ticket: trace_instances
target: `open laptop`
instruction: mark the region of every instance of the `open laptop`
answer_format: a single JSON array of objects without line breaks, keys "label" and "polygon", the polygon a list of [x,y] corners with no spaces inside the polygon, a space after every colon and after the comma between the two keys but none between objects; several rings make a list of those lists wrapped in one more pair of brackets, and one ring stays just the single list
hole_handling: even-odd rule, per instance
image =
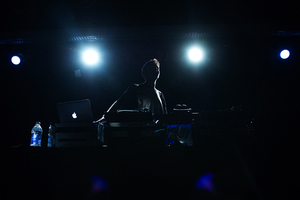
[{"label": "open laptop", "polygon": [[90,100],[88,99],[84,99],[82,100],[73,101],[67,102],[62,102],[57,104],[57,108],[60,122],[62,124],[83,123],[92,123],[93,121],[93,116],[92,114]]}]

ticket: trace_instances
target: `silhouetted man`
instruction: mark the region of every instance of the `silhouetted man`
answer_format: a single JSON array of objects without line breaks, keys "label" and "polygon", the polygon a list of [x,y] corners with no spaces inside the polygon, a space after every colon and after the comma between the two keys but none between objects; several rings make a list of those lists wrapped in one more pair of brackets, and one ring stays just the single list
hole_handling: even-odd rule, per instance
[{"label": "silhouetted man", "polygon": [[[135,84],[128,87],[128,88],[120,98],[111,105],[107,112],[117,112],[123,110],[128,110],[140,112],[150,112],[154,115],[166,114],[167,112],[166,102],[163,93],[156,88],[156,83],[160,75],[160,62],[156,59],[152,59],[145,63],[142,69],[142,75],[145,80],[145,82],[141,84]],[[105,118],[103,117],[97,121],[101,123],[105,122]]]}]

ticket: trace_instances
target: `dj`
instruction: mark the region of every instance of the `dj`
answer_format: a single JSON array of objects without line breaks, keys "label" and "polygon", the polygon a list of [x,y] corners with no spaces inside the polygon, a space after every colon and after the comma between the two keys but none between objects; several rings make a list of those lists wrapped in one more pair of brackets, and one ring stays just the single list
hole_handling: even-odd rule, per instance
[{"label": "dj", "polygon": [[[119,110],[131,110],[141,112],[151,112],[153,116],[164,114],[168,113],[167,112],[166,102],[163,93],[156,88],[156,83],[160,75],[160,62],[156,59],[152,59],[145,63],[142,69],[142,75],[146,82],[139,84],[135,84],[128,87],[128,88],[118,100],[113,103],[107,111],[108,112],[116,112]],[[95,122],[106,123],[105,115],[101,118]]]}]

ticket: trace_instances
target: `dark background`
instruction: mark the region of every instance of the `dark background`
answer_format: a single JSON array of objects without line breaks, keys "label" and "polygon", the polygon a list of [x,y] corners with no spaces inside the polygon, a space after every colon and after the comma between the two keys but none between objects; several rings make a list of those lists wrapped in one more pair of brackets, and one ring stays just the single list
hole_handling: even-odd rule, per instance
[{"label": "dark background", "polygon": [[[45,133],[50,122],[58,122],[56,103],[88,98],[91,102],[94,119],[99,119],[108,108],[126,89],[129,85],[143,81],[140,72],[142,66],[148,59],[157,58],[161,64],[161,76],[156,86],[164,93],[169,111],[178,103],[185,103],[195,111],[223,111],[240,105],[253,116],[255,124],[255,138],[253,143],[244,146],[243,149],[259,187],[263,191],[263,196],[277,197],[278,192],[284,198],[294,192],[296,179],[293,169],[299,165],[296,158],[297,136],[299,128],[299,37],[300,33],[299,26],[298,4],[287,1],[275,1],[271,3],[263,1],[176,1],[172,2],[154,1],[33,1],[2,1],[0,8],[0,26],[1,108],[2,146],[9,147],[14,145],[29,146],[31,129],[36,121],[41,121]],[[82,47],[87,45],[94,45],[101,50],[101,63],[94,68],[86,68],[79,60]],[[186,48],[195,42],[203,47],[206,53],[204,61],[196,66],[189,63],[184,56]],[[31,163],[24,164],[26,158],[32,154],[15,152],[12,154],[23,158],[14,161],[31,169]],[[21,65],[15,66],[10,63],[10,57],[15,54],[22,54],[24,61]],[[290,50],[291,56],[286,60],[280,60],[279,55],[280,51],[286,48]],[[195,149],[190,157],[186,157],[184,153],[178,153],[191,164],[198,153]],[[210,151],[212,140],[203,147],[202,156],[212,155],[203,152]],[[221,164],[233,170],[220,150]],[[42,153],[33,152],[32,157],[37,162],[36,155],[42,157]],[[81,77],[75,77],[74,70],[81,70]],[[65,156],[55,162],[54,167],[65,160]],[[43,161],[42,166],[50,163],[49,159]],[[214,161],[213,156],[203,162]],[[78,164],[85,155],[77,158]],[[217,144],[212,149],[218,152]],[[66,155],[76,155],[69,151]],[[183,162],[182,166],[191,167]],[[73,175],[70,171],[70,181]]]},{"label": "dark background", "polygon": [[[103,49],[102,62],[94,68],[88,68],[82,65],[78,58],[80,54],[76,43],[1,45],[2,75],[2,100],[4,125],[10,127],[11,143],[25,143],[30,137],[29,133],[35,121],[41,121],[45,130],[50,122],[59,122],[55,103],[90,98],[95,121],[101,117],[104,112],[126,89],[130,84],[143,82],[140,72],[143,63],[152,58],[158,58],[161,63],[161,75],[156,87],[163,92],[167,101],[169,112],[178,103],[185,103],[195,111],[210,110],[223,110],[242,105],[244,109],[250,111],[255,119],[262,123],[269,122],[279,127],[283,123],[296,121],[295,115],[299,108],[297,91],[299,83],[298,79],[299,69],[297,63],[298,42],[293,38],[266,38],[249,37],[235,39],[220,38],[196,39],[201,45],[205,43],[206,56],[205,60],[197,66],[191,65],[183,55],[185,46],[195,39],[159,39],[153,40],[147,39],[139,40],[113,41],[97,43]],[[10,52],[19,52],[28,56],[20,66],[13,66],[10,62]],[[284,60],[279,59],[279,51],[283,48],[290,48],[291,54],[290,59]],[[75,77],[75,71],[81,69],[81,77]]]},{"label": "dark background", "polygon": [[[1,58],[1,119],[7,139],[1,141],[4,145],[28,144],[30,139],[30,130],[36,121],[41,121],[45,131],[50,122],[58,122],[56,104],[60,102],[90,98],[95,121],[101,117],[103,113],[126,89],[129,85],[143,81],[140,72],[142,66],[148,59],[157,58],[161,63],[161,76],[156,87],[164,93],[170,112],[177,103],[185,103],[195,111],[211,110],[215,111],[229,109],[233,106],[241,106],[251,113],[257,124],[257,135],[266,135],[270,138],[280,141],[291,138],[297,130],[299,106],[298,87],[299,63],[299,35],[297,7],[288,1],[268,3],[261,1],[242,2],[232,1],[217,1],[213,2],[191,1],[166,3],[158,1],[121,2],[71,1],[6,1],[1,5],[0,44]],[[87,68],[80,61],[80,54],[84,46],[95,45],[101,52],[101,63],[94,68]],[[204,61],[196,66],[189,63],[185,57],[186,49],[189,45],[196,43],[201,45],[206,53]],[[22,54],[24,61],[21,65],[15,66],[10,63],[10,57],[15,54]],[[281,60],[278,53],[285,48],[292,52],[288,60]],[[74,70],[81,70],[81,77],[75,77]]]}]

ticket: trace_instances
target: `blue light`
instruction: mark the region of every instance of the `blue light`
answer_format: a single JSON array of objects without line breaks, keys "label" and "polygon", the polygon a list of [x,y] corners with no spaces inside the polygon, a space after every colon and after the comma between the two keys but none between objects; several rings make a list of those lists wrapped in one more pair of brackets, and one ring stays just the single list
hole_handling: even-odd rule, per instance
[{"label": "blue light", "polygon": [[207,190],[213,192],[214,190],[214,188],[212,180],[213,178],[212,173],[208,173],[206,174],[205,174],[197,180],[196,185],[196,189],[202,189]]},{"label": "blue light", "polygon": [[286,49],[285,49],[280,52],[280,56],[282,59],[286,59],[290,56],[290,52]]},{"label": "blue light", "polygon": [[203,60],[203,50],[201,48],[197,47],[193,47],[189,49],[187,54],[189,59],[192,63],[197,63]]},{"label": "blue light", "polygon": [[108,187],[106,182],[101,178],[97,176],[93,176],[91,177],[92,187],[92,191],[93,193],[97,193],[102,192],[108,190]]},{"label": "blue light", "polygon": [[15,65],[19,65],[21,61],[20,57],[18,56],[14,56],[11,58],[11,62]]},{"label": "blue light", "polygon": [[93,49],[87,49],[89,50],[85,50],[82,55],[82,59],[85,64],[89,66],[95,66],[100,60],[100,56],[97,50]]}]

